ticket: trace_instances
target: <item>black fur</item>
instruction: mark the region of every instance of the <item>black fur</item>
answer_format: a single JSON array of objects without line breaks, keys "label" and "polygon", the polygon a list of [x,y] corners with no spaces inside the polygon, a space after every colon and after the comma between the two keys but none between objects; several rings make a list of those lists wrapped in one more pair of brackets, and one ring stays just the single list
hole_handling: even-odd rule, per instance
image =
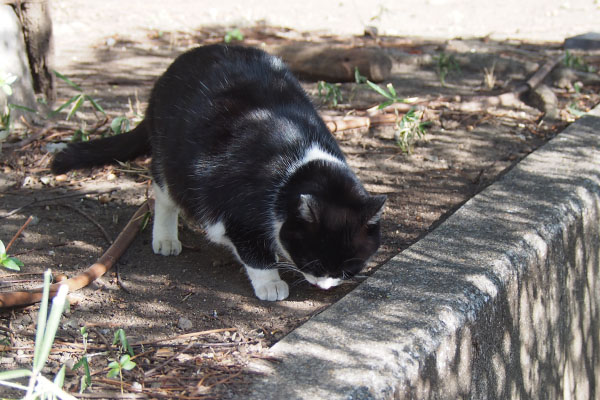
[{"label": "black fur", "polygon": [[[152,151],[152,177],[188,215],[207,226],[221,221],[242,262],[253,268],[274,268],[278,253],[287,254],[301,271],[312,275],[345,278],[357,273],[379,246],[379,216],[386,196],[370,196],[347,165],[340,149],[298,82],[278,59],[256,49],[215,45],[194,49],[180,56],[157,81],[152,92],[144,121],[133,132],[96,141],[71,145],[55,157],[52,168],[57,174],[71,169],[127,160]],[[317,159],[299,165],[311,147],[316,147],[329,154],[333,161]],[[278,221],[281,227],[280,233],[275,227]]]}]

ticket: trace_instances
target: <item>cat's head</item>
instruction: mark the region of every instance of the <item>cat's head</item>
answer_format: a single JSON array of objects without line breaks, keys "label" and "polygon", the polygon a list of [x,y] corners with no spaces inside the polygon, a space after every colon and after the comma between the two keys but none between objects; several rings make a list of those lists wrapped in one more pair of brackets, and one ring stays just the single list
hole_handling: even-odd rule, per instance
[{"label": "cat's head", "polygon": [[326,200],[316,195],[307,193],[298,195],[295,207],[281,227],[279,235],[282,245],[305,278],[311,283],[325,289],[338,285],[344,279],[352,277],[362,270],[369,259],[380,246],[380,218],[387,196],[373,196],[365,195],[349,203],[342,204]]}]

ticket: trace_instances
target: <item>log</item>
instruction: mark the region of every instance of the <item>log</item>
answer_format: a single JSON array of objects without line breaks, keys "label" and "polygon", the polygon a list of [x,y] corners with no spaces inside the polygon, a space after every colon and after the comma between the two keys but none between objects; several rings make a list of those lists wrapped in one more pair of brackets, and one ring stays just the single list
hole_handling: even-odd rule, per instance
[{"label": "log", "polygon": [[321,44],[299,43],[285,45],[267,48],[268,51],[282,58],[293,72],[301,79],[312,81],[324,80],[330,82],[355,82],[355,67],[372,82],[380,82],[389,78],[392,66],[392,60],[383,49],[374,47],[360,47],[354,48]]}]

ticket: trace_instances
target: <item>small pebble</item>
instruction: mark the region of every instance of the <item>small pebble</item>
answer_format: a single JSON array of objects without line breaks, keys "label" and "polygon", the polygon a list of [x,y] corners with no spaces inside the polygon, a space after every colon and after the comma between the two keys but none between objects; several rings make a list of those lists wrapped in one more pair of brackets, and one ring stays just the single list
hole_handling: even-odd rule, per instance
[{"label": "small pebble", "polygon": [[192,329],[193,325],[191,321],[188,319],[184,317],[180,317],[178,321],[178,327],[183,330],[188,330]]}]

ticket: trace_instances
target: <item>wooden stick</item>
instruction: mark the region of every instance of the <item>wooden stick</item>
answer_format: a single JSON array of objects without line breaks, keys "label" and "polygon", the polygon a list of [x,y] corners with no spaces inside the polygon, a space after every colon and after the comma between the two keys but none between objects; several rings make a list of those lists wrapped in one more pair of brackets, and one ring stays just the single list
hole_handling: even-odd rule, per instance
[{"label": "wooden stick", "polygon": [[[146,213],[152,210],[152,200],[148,200],[137,210],[115,241],[97,261],[86,270],[74,277],[50,286],[50,296],[53,297],[56,293],[60,285],[68,285],[70,292],[78,290],[88,285],[99,277],[105,274],[125,251],[133,241],[140,229]],[[41,300],[42,294],[42,288],[32,290],[3,293],[0,293],[0,308],[12,307],[26,305],[35,303]]]},{"label": "wooden stick", "polygon": [[33,216],[29,216],[29,217],[26,221],[17,232],[6,246],[4,251],[8,251],[9,249],[16,240],[27,226],[33,219]]}]

